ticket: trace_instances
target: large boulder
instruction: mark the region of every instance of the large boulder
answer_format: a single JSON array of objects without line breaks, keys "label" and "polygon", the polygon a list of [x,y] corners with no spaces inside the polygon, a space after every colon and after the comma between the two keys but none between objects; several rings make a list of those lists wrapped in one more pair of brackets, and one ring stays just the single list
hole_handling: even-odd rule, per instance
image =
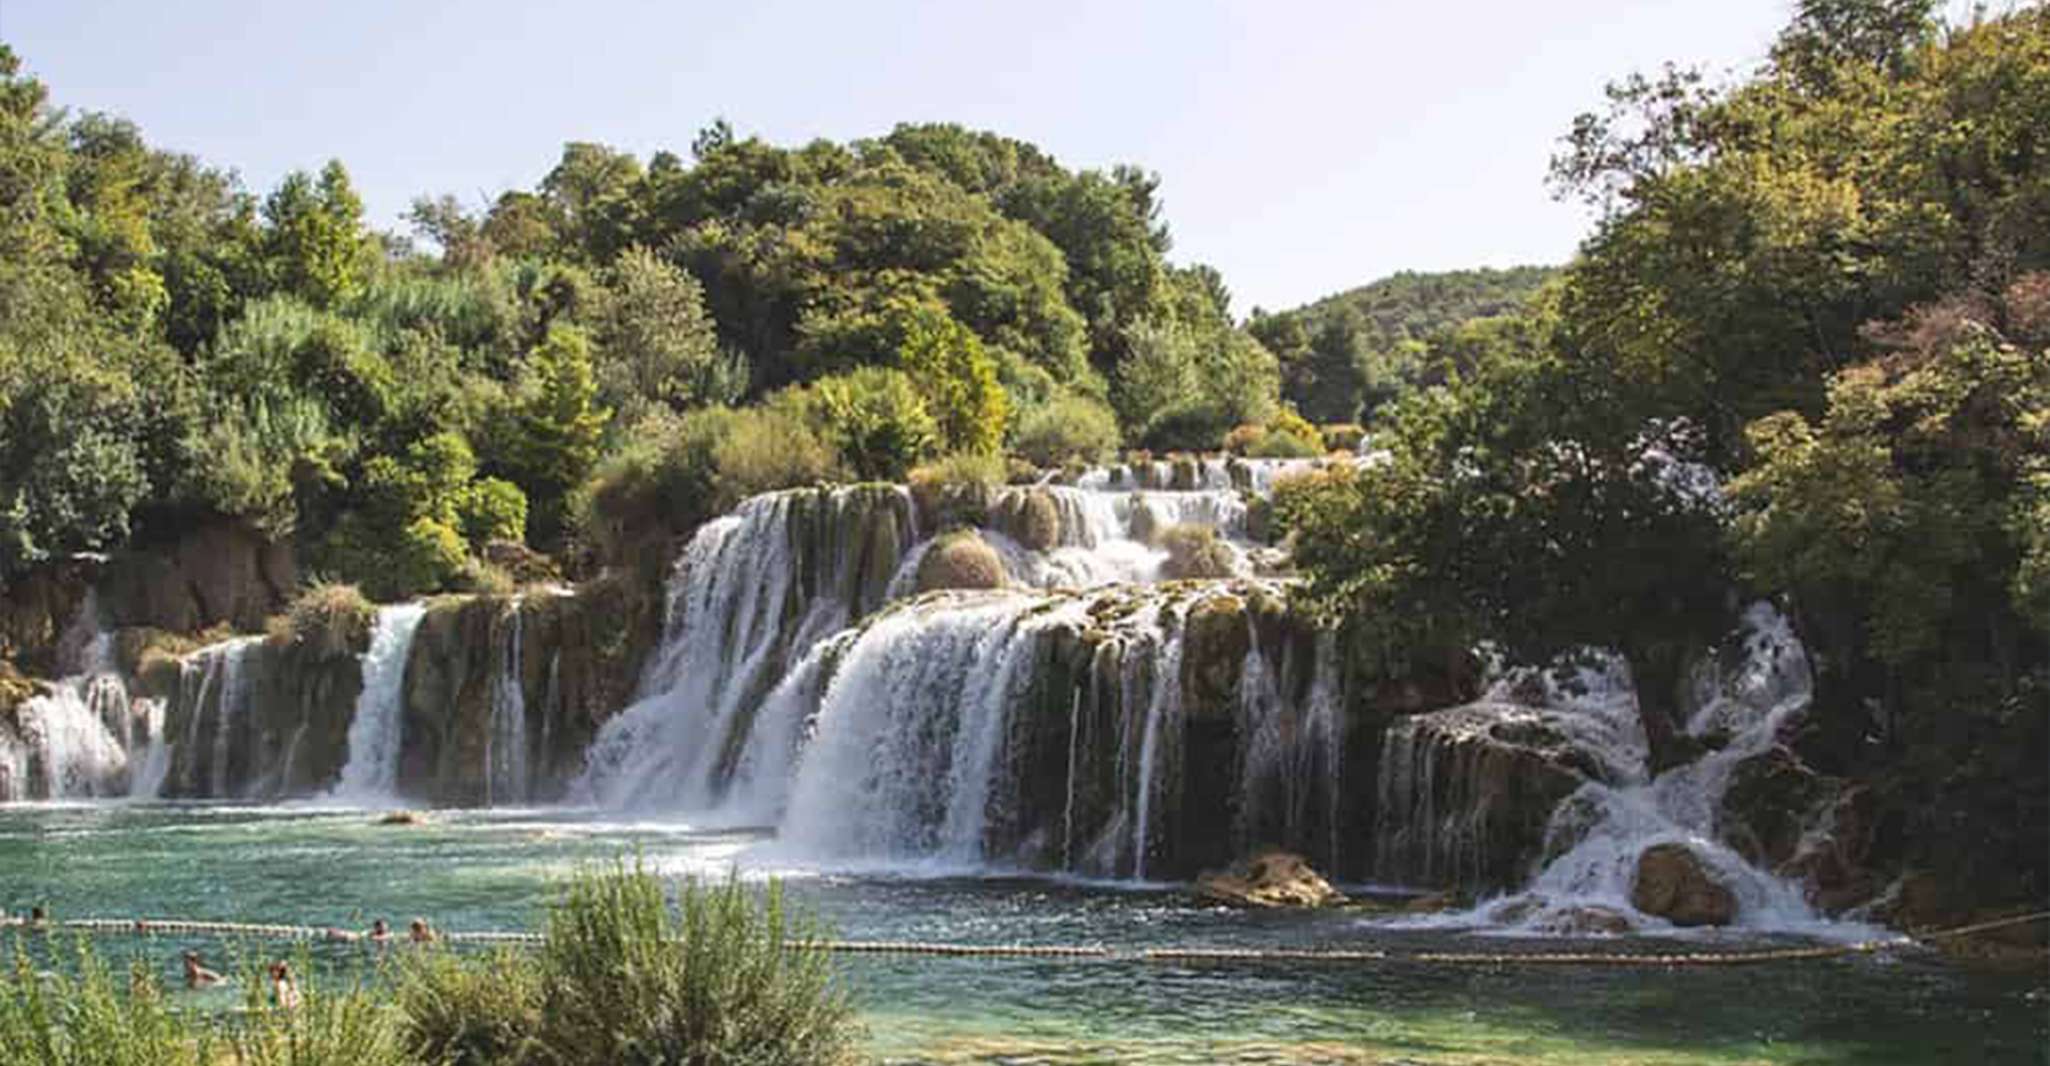
[{"label": "large boulder", "polygon": [[1696,852],[1685,844],[1665,843],[1647,848],[1638,858],[1630,901],[1636,909],[1646,914],[1664,918],[1675,925],[1685,927],[1729,924],[1736,916],[1737,902],[1734,893],[1714,876]]},{"label": "large boulder", "polygon": [[1206,597],[1191,607],[1185,619],[1182,663],[1183,706],[1186,712],[1195,717],[1229,717],[1237,705],[1239,684],[1252,639],[1245,601],[1237,595],[1221,594]]},{"label": "large boulder", "polygon": [[990,589],[1003,587],[1007,582],[1007,574],[1001,556],[974,531],[961,530],[941,535],[928,549],[920,561],[916,573],[916,588],[920,592],[948,589]]},{"label": "large boulder", "polygon": [[1332,906],[1347,902],[1346,897],[1340,893],[1300,855],[1282,851],[1264,851],[1228,870],[1206,874],[1196,881],[1195,891],[1201,899],[1230,906],[1254,908],[1308,908]]}]

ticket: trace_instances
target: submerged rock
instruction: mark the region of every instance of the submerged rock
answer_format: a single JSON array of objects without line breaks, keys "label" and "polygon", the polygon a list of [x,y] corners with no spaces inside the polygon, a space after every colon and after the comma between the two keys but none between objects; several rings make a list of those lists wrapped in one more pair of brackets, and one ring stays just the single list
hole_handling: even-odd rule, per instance
[{"label": "submerged rock", "polygon": [[1648,848],[1638,857],[1631,897],[1631,904],[1642,913],[1664,918],[1676,925],[1686,927],[1728,924],[1737,914],[1737,901],[1733,892],[1713,876],[1704,862],[1689,846],[1677,843],[1663,843]]},{"label": "submerged rock", "polygon": [[1263,908],[1312,908],[1338,905],[1347,902],[1346,896],[1340,893],[1300,855],[1281,851],[1265,851],[1226,871],[1207,874],[1196,881],[1195,891],[1201,899],[1231,906]]},{"label": "submerged rock", "polygon": [[1001,556],[975,532],[963,530],[944,534],[932,544],[918,564],[915,586],[919,592],[952,589],[993,589],[1003,587],[1007,582],[1007,575]]}]

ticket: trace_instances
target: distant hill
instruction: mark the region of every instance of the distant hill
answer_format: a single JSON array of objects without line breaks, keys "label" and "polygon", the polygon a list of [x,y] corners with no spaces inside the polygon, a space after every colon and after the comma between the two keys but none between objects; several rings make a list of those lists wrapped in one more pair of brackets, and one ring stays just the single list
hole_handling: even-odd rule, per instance
[{"label": "distant hill", "polygon": [[1316,301],[1302,307],[1270,314],[1256,310],[1247,328],[1282,361],[1284,395],[1316,421],[1348,421],[1358,416],[1363,405],[1370,409],[1400,388],[1412,357],[1431,334],[1477,318],[1497,316],[1516,309],[1560,270],[1546,265],[1427,273],[1406,271]]}]

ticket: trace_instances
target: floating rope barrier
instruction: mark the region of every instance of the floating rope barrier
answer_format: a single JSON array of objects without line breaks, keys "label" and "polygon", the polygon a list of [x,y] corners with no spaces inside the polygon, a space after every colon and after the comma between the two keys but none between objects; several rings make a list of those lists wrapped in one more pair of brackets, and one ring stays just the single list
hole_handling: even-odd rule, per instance
[{"label": "floating rope barrier", "polygon": [[[1377,950],[1263,948],[1113,948],[1102,945],[973,944],[901,941],[792,941],[793,945],[848,955],[1125,960],[1173,964],[1372,963],[1459,965],[1549,965],[1658,967],[1721,966],[1817,960],[1872,953],[1975,935],[2050,919],[2050,910],[1935,931],[1843,944],[1721,952],[1392,952]],[[173,919],[75,919],[49,922],[0,916],[0,926],[42,931],[66,930],[91,935],[193,935],[339,943],[373,942],[367,934],[326,927]],[[542,943],[543,935],[521,931],[436,932],[440,944],[531,945]],[[403,934],[393,934],[389,942],[405,942]]]}]

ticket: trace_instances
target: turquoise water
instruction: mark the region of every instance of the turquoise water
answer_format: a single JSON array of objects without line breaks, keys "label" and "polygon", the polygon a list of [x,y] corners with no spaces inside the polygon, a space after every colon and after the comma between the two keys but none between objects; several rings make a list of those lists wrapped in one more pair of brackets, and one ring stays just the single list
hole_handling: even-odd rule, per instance
[{"label": "turquoise water", "polygon": [[[1545,1061],[1631,1063],[2050,1063],[2050,973],[1973,973],[1913,951],[1833,960],[1722,968],[1448,966],[1413,963],[1169,965],[1136,961],[843,957],[842,972],[862,1006],[876,1056],[890,1062],[1345,1062],[1459,1064]],[[533,929],[555,882],[581,865],[636,853],[651,867],[681,875],[783,875],[793,895],[842,938],[1001,943],[1380,949],[1386,951],[1704,950],[1789,944],[1755,937],[1678,945],[1649,940],[1554,942],[1392,927],[1356,913],[1245,913],[1201,907],[1172,887],[1135,888],[1017,877],[815,871],[779,855],[762,835],[661,824],[623,824],[563,811],[440,813],[426,826],[381,827],[364,811],[169,805],[50,806],[0,807],[0,904],[14,914],[42,902],[59,918],[155,916],[361,928],[378,916],[398,925],[418,914],[449,930]],[[141,954],[173,974],[178,953],[190,945],[218,957],[240,949],[202,939],[117,936],[103,944],[111,955]],[[322,960],[344,966],[360,947],[321,947]]]}]

